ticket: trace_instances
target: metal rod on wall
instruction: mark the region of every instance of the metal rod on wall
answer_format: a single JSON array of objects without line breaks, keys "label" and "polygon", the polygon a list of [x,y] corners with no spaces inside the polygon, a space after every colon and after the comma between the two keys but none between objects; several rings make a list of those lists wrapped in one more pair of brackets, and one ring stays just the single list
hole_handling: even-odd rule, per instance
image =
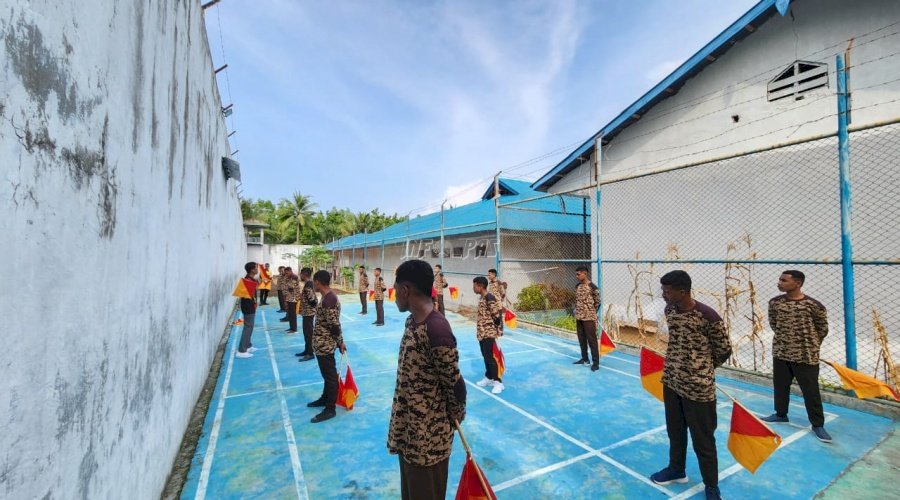
[{"label": "metal rod on wall", "polygon": [[849,133],[848,131],[850,108],[848,85],[848,75],[844,63],[844,58],[840,55],[836,55],[837,83],[838,125],[838,147],[840,190],[841,232],[841,248],[843,300],[845,331],[846,366],[852,369],[857,369],[855,310],[855,278],[854,273],[851,222],[851,195]]},{"label": "metal rod on wall", "polygon": [[445,212],[444,207],[447,200],[446,199],[442,201],[440,211],[441,209],[440,216],[440,262],[441,268],[443,271],[444,263],[445,239]]},{"label": "metal rod on wall", "polygon": [[500,233],[500,211],[499,204],[500,198],[499,181],[499,177],[502,171],[499,171],[494,178],[494,193],[495,215],[495,229],[496,235],[495,252],[496,256],[495,261],[495,268],[497,269],[498,275],[501,271],[501,256]]}]

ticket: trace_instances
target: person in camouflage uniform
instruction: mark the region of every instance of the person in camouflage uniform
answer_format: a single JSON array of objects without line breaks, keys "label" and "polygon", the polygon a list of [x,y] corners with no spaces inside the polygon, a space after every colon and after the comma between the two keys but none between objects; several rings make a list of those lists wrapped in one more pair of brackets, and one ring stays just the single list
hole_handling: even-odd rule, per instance
[{"label": "person in camouflage uniform", "polygon": [[297,320],[298,304],[301,299],[301,294],[300,281],[298,276],[294,274],[291,267],[285,267],[284,271],[285,275],[281,280],[284,292],[286,305],[286,316],[289,327],[285,333],[290,334],[297,333]]},{"label": "person in camouflage uniform", "polygon": [[330,288],[331,277],[327,271],[319,270],[313,277],[314,288],[322,297],[316,312],[316,319],[312,339],[313,348],[324,383],[322,396],[315,401],[308,403],[307,407],[325,407],[322,411],[311,419],[311,423],[318,423],[332,418],[336,415],[336,404],[338,389],[338,376],[335,363],[334,352],[339,349],[342,353],[346,353],[347,349],[343,341],[340,319],[340,303],[337,296]]},{"label": "person in camouflage uniform", "polygon": [[576,330],[581,350],[581,359],[575,362],[576,365],[586,365],[590,362],[588,358],[588,345],[592,356],[591,371],[598,371],[600,360],[597,335],[598,327],[598,311],[601,305],[598,287],[589,280],[589,270],[584,266],[579,266],[576,270],[576,277],[578,281],[575,292],[575,305],[574,316],[576,320]]},{"label": "person in camouflage uniform", "polygon": [[362,308],[359,314],[363,315],[367,315],[367,297],[369,284],[369,280],[364,266],[360,265],[359,268],[359,273],[357,286]]},{"label": "person in camouflage uniform", "polygon": [[444,299],[444,289],[449,286],[443,274],[441,265],[438,264],[434,266],[434,281],[433,286],[436,291],[436,297],[439,311],[441,314],[445,314]]},{"label": "person in camouflage uniform", "polygon": [[505,313],[506,293],[508,284],[497,279],[497,269],[489,269],[487,277],[488,281],[488,286],[487,291],[493,295],[499,302],[502,308],[501,315],[501,321],[499,326],[500,336],[502,336],[504,328],[504,323],[503,321]]},{"label": "person in camouflage uniform", "polygon": [[818,381],[819,371],[819,355],[821,343],[828,333],[827,309],[818,301],[801,292],[806,277],[801,271],[789,270],[779,275],[778,288],[783,294],[772,298],[769,303],[769,323],[774,333],[772,350],[773,358],[773,382],[775,414],[762,418],[765,422],[787,423],[791,382],[796,379],[803,395],[808,417],[814,434],[822,442],[831,442],[832,438],[824,428],[824,413]]},{"label": "person in camouflage uniform", "polygon": [[504,390],[504,386],[498,374],[498,366],[493,354],[495,342],[502,334],[502,322],[503,308],[499,299],[488,291],[488,281],[483,275],[473,279],[473,292],[481,297],[478,305],[476,323],[476,334],[485,365],[485,377],[476,384],[482,387],[492,386],[492,394],[499,394]]},{"label": "person in camouflage uniform", "polygon": [[459,356],[456,339],[446,318],[435,310],[429,294],[434,278],[430,265],[422,260],[405,261],[396,271],[394,287],[397,307],[400,312],[409,312],[400,346],[396,379],[387,442],[388,451],[399,456],[401,499],[443,500],[446,494],[449,460],[454,438],[454,422],[464,421],[466,410],[466,386],[459,369]]},{"label": "person in camouflage uniform", "polygon": [[304,351],[295,354],[300,357],[299,361],[303,362],[311,360],[315,357],[312,344],[312,336],[314,328],[314,321],[318,302],[312,278],[312,269],[308,267],[301,269],[300,273],[301,291],[300,304],[302,320],[302,329],[304,337]]},{"label": "person in camouflage uniform", "polygon": [[717,453],[714,434],[717,424],[715,370],[731,356],[732,347],[722,319],[712,308],[693,299],[691,295],[691,279],[687,272],[675,270],[661,277],[662,295],[667,304],[665,311],[669,332],[669,338],[662,380],[667,433],[670,441],[669,465],[650,477],[656,484],[684,483],[688,481],[685,471],[688,430],[690,432],[694,450],[697,456],[708,499],[721,498],[718,486],[718,470]]},{"label": "person in camouflage uniform", "polygon": [[382,272],[381,268],[374,268],[374,298],[376,309],[376,320],[373,324],[376,326],[384,326],[384,293],[387,289],[384,283],[384,279],[381,277]]},{"label": "person in camouflage uniform", "polygon": [[[273,277],[273,285],[277,293],[279,304],[279,310],[276,312],[282,313],[286,312],[284,301],[284,295],[283,291],[281,287],[282,286],[281,279],[283,275],[284,271],[284,266],[279,266],[277,275]],[[288,321],[286,316],[282,318],[282,321]]]}]

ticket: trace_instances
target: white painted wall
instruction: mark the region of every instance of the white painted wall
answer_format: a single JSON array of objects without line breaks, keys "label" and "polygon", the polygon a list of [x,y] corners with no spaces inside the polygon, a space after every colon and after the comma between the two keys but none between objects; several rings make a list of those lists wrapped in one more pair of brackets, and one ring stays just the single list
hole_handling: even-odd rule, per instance
[{"label": "white painted wall", "polygon": [[273,274],[277,274],[277,268],[280,266],[290,266],[298,273],[298,260],[294,257],[285,257],[286,253],[295,255],[304,253],[309,248],[313,245],[278,244],[272,245],[267,244],[265,245],[247,244],[247,260],[259,263],[269,263],[272,270]]},{"label": "white painted wall", "polygon": [[[677,94],[661,102],[603,147],[601,178],[619,177],[631,172],[677,166],[744,152],[793,140],[836,131],[836,98],[835,55],[844,52],[847,40],[855,37],[850,70],[854,126],[900,117],[900,101],[878,105],[896,99],[900,89],[898,56],[886,57],[899,51],[900,40],[892,28],[866,34],[900,21],[900,2],[892,0],[868,0],[860,3],[840,0],[804,0],[792,4],[794,18],[776,15],[685,84]],[[797,59],[826,63],[829,67],[829,86],[812,91],[802,100],[783,99],[769,103],[766,96],[766,84]],[[733,123],[731,115],[739,115],[739,122]],[[582,177],[576,169],[569,176]]]},{"label": "white painted wall", "polygon": [[220,158],[229,152],[199,1],[146,3],[121,0],[67,1],[7,0],[0,3],[0,200],[0,249],[8,268],[0,298],[8,310],[0,335],[4,348],[0,393],[0,498],[159,498],[233,304],[230,293],[244,260],[245,249],[235,182],[224,180]]}]

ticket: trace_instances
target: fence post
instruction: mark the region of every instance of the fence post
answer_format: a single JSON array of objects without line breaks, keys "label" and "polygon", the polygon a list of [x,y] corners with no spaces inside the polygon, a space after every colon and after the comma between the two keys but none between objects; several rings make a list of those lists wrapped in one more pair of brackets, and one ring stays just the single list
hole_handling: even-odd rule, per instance
[{"label": "fence post", "polygon": [[499,186],[499,176],[501,172],[498,172],[494,178],[494,193],[495,215],[495,229],[496,237],[495,252],[496,256],[495,261],[495,266],[499,276],[501,273],[501,257],[500,226],[500,210],[499,203],[500,199]]},{"label": "fence post", "polygon": [[385,255],[385,228],[382,228],[381,233],[382,233],[381,240],[381,264],[382,272],[383,274]]},{"label": "fence post", "polygon": [[596,255],[596,283],[602,302],[603,292],[602,267],[601,246],[601,193],[600,176],[602,145],[601,138],[599,135],[595,138],[594,149],[594,172],[595,194],[595,202],[592,213],[594,219],[593,230],[595,231],[594,238],[594,244]]},{"label": "fence post", "polygon": [[444,206],[447,200],[443,200],[441,205],[440,228],[440,262],[441,268],[443,271],[444,263],[445,236],[444,234],[445,222],[445,217]]},{"label": "fence post", "polygon": [[845,330],[846,364],[850,369],[857,369],[855,310],[855,280],[853,264],[853,256],[851,222],[851,196],[849,135],[848,130],[850,109],[847,71],[844,65],[844,58],[840,55],[836,55],[837,81],[838,117],[838,145],[840,184],[841,236],[841,247],[843,298]]},{"label": "fence post", "polygon": [[365,228],[364,231],[363,253],[363,264],[366,268],[367,266],[367,256],[368,240],[367,235],[368,237],[367,228]]}]

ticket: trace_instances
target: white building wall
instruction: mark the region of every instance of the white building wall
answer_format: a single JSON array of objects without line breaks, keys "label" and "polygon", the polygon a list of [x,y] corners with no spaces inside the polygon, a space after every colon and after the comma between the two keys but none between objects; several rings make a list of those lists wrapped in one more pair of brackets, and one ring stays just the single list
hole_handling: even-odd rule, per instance
[{"label": "white building wall", "polygon": [[234,303],[230,293],[240,273],[245,251],[239,204],[232,181],[224,179],[220,158],[230,152],[199,2],[144,2],[97,0],[89,2],[8,0],[0,3],[0,187],[0,253],[8,265],[0,300],[10,308],[0,332],[4,351],[0,391],[0,498],[159,498]]}]

